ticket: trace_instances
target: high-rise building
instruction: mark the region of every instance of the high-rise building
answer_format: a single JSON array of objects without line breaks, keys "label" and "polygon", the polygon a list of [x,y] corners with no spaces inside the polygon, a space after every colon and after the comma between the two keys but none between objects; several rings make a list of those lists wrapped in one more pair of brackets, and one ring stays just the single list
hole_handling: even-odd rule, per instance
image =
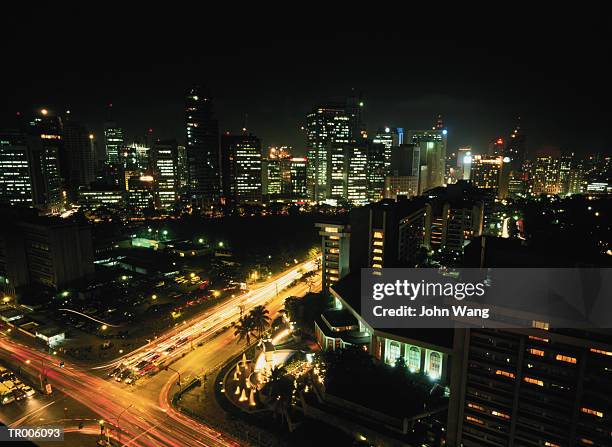
[{"label": "high-rise building", "polygon": [[138,143],[131,143],[120,148],[119,163],[127,170],[135,170],[146,171],[151,167],[150,162],[150,156],[151,148],[145,145]]},{"label": "high-rise building", "polygon": [[290,159],[291,194],[291,200],[302,200],[308,197],[308,179],[307,175],[308,169],[308,160],[304,157],[294,157]]},{"label": "high-rise building", "polygon": [[520,171],[527,155],[526,140],[526,136],[522,133],[520,117],[518,117],[517,124],[512,132],[506,142],[506,147],[503,153],[504,157],[508,157],[510,160],[510,172]]},{"label": "high-rise building", "polygon": [[[307,116],[307,123],[306,128],[307,134],[309,181],[309,195],[311,200],[319,202],[331,197],[331,185],[327,184],[331,176],[331,151],[333,151],[336,159],[343,156],[342,147],[353,139],[352,132],[355,117],[346,111],[346,106],[341,104],[331,104],[316,107]],[[336,166],[343,166],[343,162],[339,161]]]},{"label": "high-rise building", "polygon": [[344,197],[350,203],[356,205],[362,205],[368,203],[368,151],[367,147],[352,145],[345,146],[344,158],[345,166],[344,170],[346,177],[346,187]]},{"label": "high-rise building", "polygon": [[368,200],[371,202],[377,202],[383,198],[385,187],[385,175],[388,169],[385,165],[385,145],[371,142],[368,144],[367,165],[367,179],[368,185],[367,189],[368,195]]},{"label": "high-rise building", "polygon": [[152,170],[155,181],[155,202],[157,208],[168,209],[173,208],[177,201],[179,181],[178,174],[178,146],[176,141],[159,141],[154,144],[151,155],[151,162]]},{"label": "high-rise building", "polygon": [[417,145],[420,149],[420,153],[419,192],[422,193],[436,187],[444,185],[445,181],[445,163],[446,157],[447,135],[446,129],[436,130],[408,131],[408,142]]},{"label": "high-rise building", "polygon": [[67,184],[70,197],[74,200],[79,187],[88,187],[91,182],[95,181],[95,156],[94,137],[82,124],[75,122],[68,114],[63,126],[63,150],[65,154],[61,161],[64,174],[64,179]]},{"label": "high-rise building", "polygon": [[458,176],[457,180],[470,180],[471,171],[472,157],[473,152],[471,147],[463,147],[458,149],[457,154],[457,164]]},{"label": "high-rise building", "polygon": [[238,203],[261,203],[262,199],[262,164],[261,141],[254,135],[246,132],[240,135],[223,135],[221,140],[222,150],[223,179],[224,191],[224,195]]},{"label": "high-rise building", "polygon": [[107,163],[112,164],[120,163],[120,152],[124,145],[124,137],[123,130],[115,121],[109,121],[105,123],[104,131],[104,135],[106,158]]},{"label": "high-rise building", "polygon": [[196,206],[211,205],[218,202],[220,193],[220,172],[219,165],[220,153],[218,121],[214,118],[212,98],[199,87],[193,87],[188,92],[186,96],[185,116],[186,124],[186,148],[189,177],[189,187],[191,196]]},{"label": "high-rise building", "polygon": [[263,176],[262,181],[263,193],[270,199],[285,199],[289,198],[291,191],[291,161],[290,148],[284,146],[282,147],[270,147],[268,157],[262,160],[262,172]]},{"label": "high-rise building", "polygon": [[464,247],[472,237],[482,235],[484,223],[484,199],[481,192],[465,181],[460,181],[455,184],[430,190],[428,194],[432,199],[426,204],[425,232],[424,243],[429,250],[449,250],[462,253]]},{"label": "high-rise building", "polygon": [[33,180],[35,175],[33,171],[34,166],[33,159],[33,154],[28,144],[26,136],[21,132],[16,130],[10,131],[0,132],[0,203],[3,204],[32,206],[36,204],[34,194],[35,185]]},{"label": "high-rise building", "polygon": [[495,195],[499,193],[503,161],[502,156],[490,156],[474,155],[472,158],[471,167],[470,182],[477,188],[494,190]]},{"label": "high-rise building", "polygon": [[487,154],[488,156],[493,157],[503,155],[506,150],[506,143],[503,138],[499,137],[500,138],[496,138],[489,142]]},{"label": "high-rise building", "polygon": [[186,149],[185,145],[177,145],[177,177],[179,182],[179,186],[182,190],[188,186],[188,182],[189,174],[187,158]]},{"label": "high-rise building", "polygon": [[542,194],[558,194],[561,192],[560,177],[560,154],[558,150],[548,150],[537,153],[532,171],[533,183],[533,194],[537,195]]},{"label": "high-rise building", "polygon": [[403,128],[396,128],[384,127],[386,128],[379,129],[372,140],[373,143],[378,144],[382,144],[384,148],[385,169],[388,173],[391,168],[391,156],[393,148],[397,147],[404,143],[403,138]]},{"label": "high-rise building", "polygon": [[34,174],[33,178],[35,195],[35,203],[41,210],[51,213],[57,213],[62,209],[65,196],[62,189],[61,166],[60,158],[63,150],[62,145],[62,121],[60,117],[53,115],[44,108],[30,123],[29,132],[30,136],[29,143],[31,149]]},{"label": "high-rise building", "polygon": [[389,171],[385,179],[385,183],[384,194],[385,198],[395,199],[399,196],[413,197],[419,194],[419,184],[420,164],[421,150],[420,145],[412,144],[402,144],[392,151]]},{"label": "high-rise building", "polygon": [[349,272],[350,247],[349,243],[350,233],[350,227],[346,218],[338,217],[331,220],[315,224],[319,229],[319,234],[322,239],[322,287],[324,292],[328,293],[331,286],[336,283]]}]

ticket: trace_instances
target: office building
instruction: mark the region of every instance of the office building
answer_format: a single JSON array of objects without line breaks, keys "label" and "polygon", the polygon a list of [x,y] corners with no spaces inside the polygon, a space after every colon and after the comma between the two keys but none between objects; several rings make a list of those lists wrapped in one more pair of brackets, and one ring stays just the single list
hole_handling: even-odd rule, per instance
[{"label": "office building", "polygon": [[371,202],[375,202],[380,200],[384,197],[385,179],[387,168],[385,165],[385,146],[382,144],[370,142],[367,147],[367,178],[368,188],[367,186],[368,200]]},{"label": "office building", "polygon": [[36,186],[34,180],[34,172],[33,153],[24,134],[16,130],[12,131],[8,130],[0,133],[0,204],[20,205],[31,206],[35,205],[35,201],[34,190]]},{"label": "office building", "polygon": [[245,132],[239,135],[223,135],[221,140],[222,150],[223,182],[224,195],[237,203],[255,204],[262,202],[262,163],[261,142],[255,135]]},{"label": "office building", "polygon": [[408,134],[407,142],[416,145],[420,150],[419,183],[419,192],[422,193],[445,184],[445,174],[446,170],[445,165],[446,156],[447,134],[446,129],[437,130],[409,131]]},{"label": "office building", "polygon": [[72,200],[76,199],[79,187],[86,187],[95,180],[95,158],[94,135],[87,131],[84,126],[76,122],[68,115],[63,126],[63,151],[66,155],[62,157],[61,162],[64,179],[67,185],[69,195]]},{"label": "office building", "polygon": [[0,276],[5,277],[5,283],[9,285],[11,295],[23,287],[37,284],[57,289],[94,274],[92,239],[89,226],[56,217],[40,217],[33,210],[10,207],[0,209],[2,230],[0,234]]},{"label": "office building", "polygon": [[534,195],[545,194],[558,194],[561,192],[560,177],[560,154],[558,150],[549,150],[540,152],[536,156],[532,170],[532,177],[533,187],[532,192]]},{"label": "office building", "polygon": [[154,144],[151,155],[151,165],[153,176],[155,180],[155,204],[157,209],[173,209],[178,199],[179,178],[178,177],[178,144],[174,141],[167,141],[161,142],[159,141]]},{"label": "office building", "polygon": [[124,137],[123,130],[115,121],[109,121],[105,123],[104,130],[104,137],[106,157],[107,164],[117,164],[121,162],[120,156],[120,152],[124,145]]},{"label": "office building", "polygon": [[273,147],[269,149],[268,157],[262,160],[262,175],[263,173],[262,184],[263,192],[270,200],[288,199],[291,193],[291,155],[288,147]]},{"label": "office building", "polygon": [[198,87],[193,87],[188,92],[186,96],[185,112],[186,132],[186,150],[189,180],[189,186],[191,198],[195,207],[209,206],[218,202],[220,194],[220,178],[219,159],[220,155],[218,122],[214,116],[212,98],[202,89]]},{"label": "office building", "polygon": [[294,157],[290,159],[291,196],[291,200],[305,200],[308,196],[308,160],[304,157]]},{"label": "office building", "polygon": [[498,195],[500,189],[503,160],[502,156],[491,156],[473,155],[471,163],[470,183],[476,187],[482,189],[489,189],[493,190],[495,195]]},{"label": "office building", "polygon": [[482,234],[485,221],[484,217],[485,203],[485,198],[481,192],[465,181],[460,181],[455,184],[437,188],[428,192],[430,199],[426,206],[426,211],[424,245],[430,250],[448,250],[462,253],[465,245],[469,242],[471,238]]},{"label": "office building", "polygon": [[340,160],[343,156],[342,148],[353,139],[352,133],[354,117],[346,112],[346,104],[330,104],[316,107],[307,116],[306,133],[307,131],[308,162],[309,196],[311,200],[318,202],[328,199],[332,196],[331,187],[328,182],[332,177],[331,170],[332,150],[337,161],[335,165],[337,169],[344,164]]},{"label": "office building", "polygon": [[377,131],[372,140],[373,144],[382,144],[384,147],[384,160],[385,170],[388,174],[391,164],[391,156],[393,148],[397,147],[404,143],[403,138],[403,128],[397,128],[385,127]]},{"label": "office building", "polygon": [[349,145],[344,148],[344,161],[345,165],[344,169],[345,177],[345,189],[342,197],[346,199],[350,204],[357,205],[363,205],[368,203],[369,194],[368,193],[368,148],[363,146]]}]

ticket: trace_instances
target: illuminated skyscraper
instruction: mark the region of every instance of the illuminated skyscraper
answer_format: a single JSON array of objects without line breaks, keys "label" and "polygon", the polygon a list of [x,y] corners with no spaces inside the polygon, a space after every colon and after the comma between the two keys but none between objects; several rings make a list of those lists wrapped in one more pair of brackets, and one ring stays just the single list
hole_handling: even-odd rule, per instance
[{"label": "illuminated skyscraper", "polygon": [[29,147],[25,135],[16,130],[0,132],[0,203],[5,204],[30,206],[34,205],[34,192],[33,177],[34,179],[32,152]]},{"label": "illuminated skyscraper", "polygon": [[444,185],[445,167],[447,139],[447,133],[446,129],[438,129],[434,130],[408,131],[408,142],[417,145],[420,149],[419,193],[422,193],[436,187]]},{"label": "illuminated skyscraper", "polygon": [[495,191],[495,195],[497,195],[499,191],[503,160],[501,156],[490,156],[474,155],[472,158],[470,182],[476,187],[482,189],[490,189]]},{"label": "illuminated skyscraper", "polygon": [[107,163],[116,164],[120,162],[120,157],[119,157],[121,149],[124,145],[124,138],[123,129],[114,122],[110,121],[105,123],[104,133],[106,157]]},{"label": "illuminated skyscraper", "polygon": [[186,148],[189,177],[189,186],[193,201],[197,206],[210,205],[218,201],[220,192],[219,143],[218,121],[214,118],[212,101],[211,97],[198,87],[193,87],[188,92],[186,96],[185,116],[186,124]]},{"label": "illuminated skyscraper", "polygon": [[301,200],[306,198],[308,194],[308,184],[307,180],[308,162],[305,157],[295,157],[290,159],[291,181],[291,200]]},{"label": "illuminated skyscraper", "polygon": [[240,135],[223,135],[222,139],[223,155],[222,162],[224,166],[224,195],[238,203],[261,203],[262,199],[262,165],[261,142],[255,135],[246,132]]},{"label": "illuminated skyscraper", "polygon": [[268,157],[262,160],[263,188],[263,193],[271,199],[289,198],[291,190],[291,158],[289,148],[284,146],[282,147],[273,147],[269,149]]},{"label": "illuminated skyscraper", "polygon": [[155,182],[155,203],[157,208],[170,209],[174,206],[178,198],[178,187],[179,183],[178,172],[178,144],[174,141],[168,141],[164,142],[158,142],[154,144],[151,156],[151,165]]},{"label": "illuminated skyscraper", "polygon": [[345,105],[324,105],[314,108],[312,112],[307,115],[307,133],[309,180],[309,195],[311,199],[318,202],[331,197],[331,186],[328,182],[332,177],[332,158],[337,161],[336,170],[343,165],[342,158],[342,147],[351,141],[352,116],[345,111]]},{"label": "illuminated skyscraper", "polygon": [[394,128],[386,127],[381,130],[380,128],[372,140],[375,144],[382,144],[384,148],[385,171],[388,173],[390,169],[391,161],[392,148],[397,147],[403,143],[403,128]]},{"label": "illuminated skyscraper", "polygon": [[349,203],[358,205],[362,205],[368,203],[368,181],[367,177],[368,161],[368,151],[367,147],[352,145],[345,146],[345,155],[346,191],[344,196]]},{"label": "illuminated skyscraper", "polygon": [[368,193],[368,198],[370,202],[375,202],[381,200],[384,194],[385,176],[387,170],[385,166],[385,145],[372,142],[368,144],[367,174],[368,178],[368,185],[367,189]]},{"label": "illuminated skyscraper", "polygon": [[533,187],[532,191],[534,195],[545,194],[558,194],[561,192],[560,179],[560,154],[558,150],[547,150],[549,151],[537,153],[533,167],[532,174]]}]

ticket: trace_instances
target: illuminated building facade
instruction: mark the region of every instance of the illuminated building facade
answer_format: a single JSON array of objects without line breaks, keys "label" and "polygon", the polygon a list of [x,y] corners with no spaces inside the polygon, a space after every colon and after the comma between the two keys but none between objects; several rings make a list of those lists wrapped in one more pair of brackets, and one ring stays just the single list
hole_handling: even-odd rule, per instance
[{"label": "illuminated building facade", "polygon": [[470,181],[475,187],[483,189],[490,189],[494,191],[497,196],[499,192],[501,184],[501,178],[503,166],[503,156],[492,156],[472,155],[471,166]]},{"label": "illuminated building facade", "polygon": [[220,193],[219,144],[219,136],[218,121],[214,118],[212,98],[198,87],[193,87],[188,91],[185,101],[186,149],[190,195],[194,205],[200,207],[206,205],[211,205],[218,202]]},{"label": "illuminated building facade", "polygon": [[32,153],[28,145],[27,139],[21,132],[15,131],[5,131],[0,134],[0,203],[4,204],[32,206],[34,203],[34,186],[32,180],[33,176],[32,169]]},{"label": "illuminated building facade", "polygon": [[278,148],[274,147],[269,149],[268,157],[262,160],[263,188],[264,195],[271,199],[284,199],[289,198],[291,191],[291,158],[288,146]]},{"label": "illuminated building facade", "polygon": [[350,145],[345,147],[345,167],[344,171],[346,174],[346,191],[344,196],[349,203],[358,205],[362,205],[368,202],[368,150],[364,147]]},{"label": "illuminated building facade", "polygon": [[225,196],[238,203],[261,203],[262,199],[262,164],[261,141],[254,135],[246,132],[240,135],[222,135],[222,144],[223,186]]},{"label": "illuminated building facade", "polygon": [[396,128],[384,127],[386,128],[379,129],[372,140],[373,144],[382,144],[384,147],[384,160],[385,172],[389,172],[391,168],[391,156],[393,148],[398,146],[404,143],[403,138],[404,136],[402,128]]},{"label": "illuminated building facade", "polygon": [[380,200],[383,198],[385,189],[385,176],[387,169],[385,166],[385,146],[382,144],[372,143],[374,142],[368,144],[367,161],[367,181],[368,185],[367,190],[368,200],[371,202],[375,202]]},{"label": "illuminated building facade", "polygon": [[445,163],[446,157],[447,135],[446,129],[439,130],[410,131],[408,133],[408,142],[419,147],[420,151],[419,180],[420,185],[419,188],[420,193],[427,191],[445,184],[445,174],[446,170]]},{"label": "illuminated building facade", "polygon": [[124,190],[93,188],[89,189],[82,188],[78,192],[78,201],[79,205],[88,210],[95,210],[101,207],[107,208],[111,210],[119,210],[124,209],[126,202],[126,193]]},{"label": "illuminated building facade", "polygon": [[153,174],[155,181],[155,202],[157,208],[166,209],[172,209],[176,203],[178,198],[178,187],[179,183],[178,172],[178,146],[176,142],[169,141],[165,142],[156,142],[152,150],[151,163]]},{"label": "illuminated building facade", "polygon": [[546,155],[542,154],[537,156],[533,165],[532,177],[533,187],[532,193],[536,195],[543,194],[558,194],[561,192],[560,181],[560,161],[559,157],[552,155]]},{"label": "illuminated building facade", "polygon": [[322,239],[322,283],[324,292],[329,293],[330,287],[337,282],[348,273],[349,269],[350,245],[350,232],[348,223],[341,220],[327,222],[317,223],[316,226]]},{"label": "illuminated building facade", "polygon": [[308,160],[309,198],[314,201],[323,201],[331,196],[331,186],[327,181],[332,178],[331,169],[331,151],[333,151],[337,160],[336,167],[337,171],[343,167],[343,156],[342,147],[351,141],[352,137],[351,131],[352,125],[351,115],[346,112],[344,105],[323,105],[315,108],[307,116],[307,122],[306,126],[308,151],[307,156]]},{"label": "illuminated building facade", "polygon": [[104,131],[104,135],[106,158],[107,163],[114,164],[120,163],[120,152],[124,145],[124,138],[123,129],[118,126],[116,122],[110,121],[105,123]]},{"label": "illuminated building facade", "polygon": [[308,160],[304,157],[294,157],[290,159],[291,194],[291,200],[299,200],[307,198],[308,194],[308,180],[307,176],[308,172]]}]

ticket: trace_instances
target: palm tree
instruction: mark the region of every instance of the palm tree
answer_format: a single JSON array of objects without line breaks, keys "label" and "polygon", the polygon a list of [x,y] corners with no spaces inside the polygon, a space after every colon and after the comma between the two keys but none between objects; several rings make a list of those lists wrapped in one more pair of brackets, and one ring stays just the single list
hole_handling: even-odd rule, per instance
[{"label": "palm tree", "polygon": [[260,305],[253,308],[250,312],[248,318],[251,320],[253,329],[256,330],[260,338],[262,337],[270,323],[270,319],[268,310],[264,306]]},{"label": "palm tree", "polygon": [[253,320],[249,317],[244,317],[244,316],[239,319],[239,321],[232,324],[234,328],[234,334],[237,338],[237,343],[244,339],[246,340],[246,345],[249,346],[250,344],[250,339],[253,334],[254,327],[253,326]]}]

